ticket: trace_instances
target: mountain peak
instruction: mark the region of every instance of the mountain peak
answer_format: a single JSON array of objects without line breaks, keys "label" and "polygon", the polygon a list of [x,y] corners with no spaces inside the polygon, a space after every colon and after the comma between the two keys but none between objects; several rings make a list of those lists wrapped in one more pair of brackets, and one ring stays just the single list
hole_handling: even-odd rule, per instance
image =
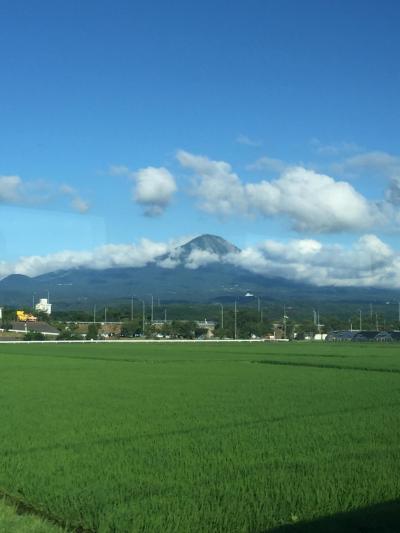
[{"label": "mountain peak", "polygon": [[225,255],[229,253],[236,253],[241,250],[235,246],[221,237],[215,235],[207,234],[203,234],[193,239],[180,247],[180,248],[185,254],[189,254],[193,250],[202,250],[210,252],[221,256]]}]

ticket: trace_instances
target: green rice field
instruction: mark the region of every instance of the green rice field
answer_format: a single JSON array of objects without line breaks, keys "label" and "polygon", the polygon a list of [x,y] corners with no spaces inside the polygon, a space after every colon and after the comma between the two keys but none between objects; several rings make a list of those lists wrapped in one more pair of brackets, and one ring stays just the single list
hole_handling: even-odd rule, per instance
[{"label": "green rice field", "polygon": [[[33,514],[70,530],[96,532],[235,532],[300,531],[314,531],[312,524],[320,524],[320,531],[347,531],[343,524],[334,529],[341,516],[369,516],[368,525],[385,532],[384,517],[397,512],[400,495],[400,349],[399,345],[298,343],[163,343],[35,344],[0,344],[0,496],[9,501],[22,502]],[[391,511],[376,515],[372,510],[389,504]]]}]

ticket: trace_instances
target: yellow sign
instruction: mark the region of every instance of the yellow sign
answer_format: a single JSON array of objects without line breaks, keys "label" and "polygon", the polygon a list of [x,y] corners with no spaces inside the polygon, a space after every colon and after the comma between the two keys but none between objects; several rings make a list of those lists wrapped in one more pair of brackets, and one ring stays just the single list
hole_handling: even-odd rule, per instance
[{"label": "yellow sign", "polygon": [[22,321],[37,321],[37,317],[31,314],[25,312],[21,310],[16,310],[17,320]]}]

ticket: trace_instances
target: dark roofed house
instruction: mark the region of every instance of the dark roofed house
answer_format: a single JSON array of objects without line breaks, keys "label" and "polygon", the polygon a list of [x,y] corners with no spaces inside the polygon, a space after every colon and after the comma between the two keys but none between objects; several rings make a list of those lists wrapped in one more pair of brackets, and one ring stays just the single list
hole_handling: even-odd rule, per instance
[{"label": "dark roofed house", "polygon": [[60,332],[58,329],[44,322],[35,322],[33,323],[29,322],[25,322],[16,321],[12,322],[12,326],[9,331],[21,333],[25,333],[28,331],[34,331],[42,333],[43,335],[54,336],[58,336]]}]

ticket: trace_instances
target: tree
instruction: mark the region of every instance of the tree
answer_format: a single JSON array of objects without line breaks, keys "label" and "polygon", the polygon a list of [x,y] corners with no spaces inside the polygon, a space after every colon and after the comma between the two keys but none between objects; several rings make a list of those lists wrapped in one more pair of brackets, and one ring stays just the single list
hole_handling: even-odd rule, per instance
[{"label": "tree", "polygon": [[29,341],[38,340],[42,341],[47,339],[46,338],[43,333],[35,331],[29,331],[25,334],[24,339],[24,340]]},{"label": "tree", "polygon": [[98,337],[98,335],[99,325],[95,323],[91,323],[88,327],[88,331],[86,337],[87,340],[91,340],[92,339],[96,340]]},{"label": "tree", "polygon": [[196,323],[191,321],[173,321],[170,325],[171,329],[171,335],[175,337],[182,338],[192,339],[195,335]]},{"label": "tree", "polygon": [[166,322],[161,326],[160,333],[166,337],[170,337],[172,335],[172,331],[173,331],[170,323]]},{"label": "tree", "polygon": [[66,328],[62,331],[61,331],[57,338],[59,339],[57,340],[81,340],[82,338],[82,336],[72,330],[68,328]]},{"label": "tree", "polygon": [[123,326],[122,324],[120,336],[123,337],[134,337],[134,336],[142,334],[142,321],[137,318],[131,321],[124,321]]}]

